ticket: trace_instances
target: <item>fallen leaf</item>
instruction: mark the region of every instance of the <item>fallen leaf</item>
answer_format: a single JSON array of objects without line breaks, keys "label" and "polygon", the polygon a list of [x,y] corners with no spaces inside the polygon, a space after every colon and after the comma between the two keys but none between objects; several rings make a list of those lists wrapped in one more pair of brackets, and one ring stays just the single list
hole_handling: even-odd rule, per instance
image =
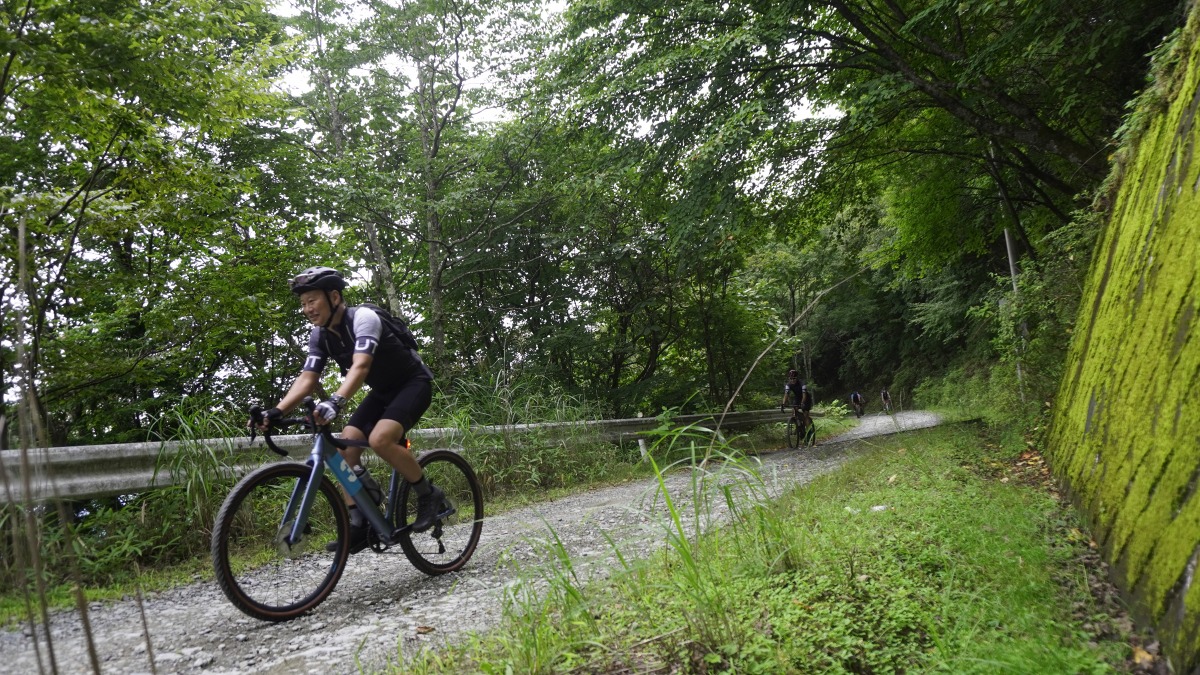
[{"label": "fallen leaf", "polygon": [[1155,661],[1155,657],[1140,647],[1136,645],[1133,649],[1133,660],[1135,665],[1140,666],[1146,666],[1151,664]]},{"label": "fallen leaf", "polygon": [[436,629],[430,626],[425,626],[424,625],[416,627],[416,632],[419,634],[427,634],[432,632]]},{"label": "fallen leaf", "polygon": [[888,480],[888,484],[894,484],[897,479],[898,475],[899,474],[894,474],[890,476]]},{"label": "fallen leaf", "polygon": [[1001,484],[1002,483],[1006,483],[1009,482],[1009,478],[1008,477],[1004,477],[1000,479]]}]

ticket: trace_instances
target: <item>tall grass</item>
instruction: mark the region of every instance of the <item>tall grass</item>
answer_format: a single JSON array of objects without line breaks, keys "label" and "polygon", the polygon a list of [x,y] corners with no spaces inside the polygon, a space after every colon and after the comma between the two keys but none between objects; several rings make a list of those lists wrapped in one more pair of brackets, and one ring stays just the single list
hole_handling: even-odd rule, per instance
[{"label": "tall grass", "polygon": [[151,428],[151,436],[165,443],[174,441],[178,443],[176,452],[160,452],[156,465],[156,475],[166,474],[174,479],[174,483],[161,498],[177,501],[181,496],[188,518],[182,523],[195,529],[203,542],[207,542],[216,513],[236,477],[231,467],[235,449],[234,439],[247,434],[239,412],[211,406],[210,402],[189,400],[163,414]]},{"label": "tall grass", "polygon": [[[456,380],[450,388],[441,391],[422,421],[422,427],[454,428],[453,444],[470,452],[470,458],[489,499],[622,478],[629,474],[629,467],[639,459],[635,448],[624,448],[597,441],[585,422],[601,418],[600,407],[568,392],[546,379],[530,377],[514,379],[499,371],[486,382],[464,379]],[[514,431],[487,427],[519,425],[536,423],[556,425],[535,430]]]},{"label": "tall grass", "polygon": [[[171,410],[154,424],[152,433],[162,441],[179,441],[179,452],[160,454],[157,469],[159,476],[173,475],[176,483],[136,494],[63,502],[57,509],[45,506],[11,507],[0,516],[0,525],[16,522],[20,513],[33,522],[37,534],[29,542],[41,563],[36,570],[46,588],[46,602],[51,606],[69,605],[76,586],[104,589],[119,596],[128,590],[128,586],[146,577],[141,568],[164,571],[178,564],[185,567],[177,571],[189,580],[194,572],[204,573],[213,518],[233,480],[227,461],[232,452],[232,438],[245,432],[228,421],[235,416],[197,401]],[[17,589],[36,569],[10,547],[0,559],[0,579],[5,579],[5,589]],[[17,596],[5,590],[0,596],[0,619],[9,620],[24,611]],[[230,443],[200,443],[201,439],[231,438]]]}]

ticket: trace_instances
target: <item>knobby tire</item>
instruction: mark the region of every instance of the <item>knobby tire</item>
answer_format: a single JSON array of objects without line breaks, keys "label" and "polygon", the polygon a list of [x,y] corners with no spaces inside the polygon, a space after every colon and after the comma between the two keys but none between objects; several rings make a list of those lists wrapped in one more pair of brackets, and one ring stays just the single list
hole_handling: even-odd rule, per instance
[{"label": "knobby tire", "polygon": [[786,431],[786,439],[787,447],[793,449],[799,447],[800,441],[800,429],[796,417],[794,416],[788,420]]},{"label": "knobby tire", "polygon": [[[299,485],[301,491],[310,479],[311,467],[297,462],[279,462],[262,467],[246,475],[228,495],[215,520],[211,550],[217,582],[232,604],[250,616],[267,621],[286,621],[306,613],[324,601],[339,581],[349,557],[348,513],[340,494],[328,476],[323,475],[301,540],[289,546],[280,539],[288,527],[281,523],[289,497]],[[337,542],[336,551],[326,551],[326,543]]]}]

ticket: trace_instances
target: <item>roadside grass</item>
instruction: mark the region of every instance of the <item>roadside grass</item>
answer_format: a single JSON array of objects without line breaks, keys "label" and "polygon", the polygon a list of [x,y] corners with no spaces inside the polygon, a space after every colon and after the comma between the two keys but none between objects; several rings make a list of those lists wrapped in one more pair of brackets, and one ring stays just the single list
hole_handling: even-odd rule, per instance
[{"label": "roadside grass", "polygon": [[1096,633],[1095,624],[1115,624],[1089,593],[1086,543],[1068,506],[1059,503],[1045,484],[1044,473],[1026,473],[1014,454],[981,426],[963,424],[861,442],[874,449],[843,467],[773,501],[734,503],[740,516],[733,523],[694,539],[683,536],[679,523],[691,516],[672,507],[662,550],[639,561],[616,549],[610,578],[587,583],[562,549],[547,556],[554,561],[513,592],[503,627],[444,651],[411,654],[405,673],[561,673],[658,672],[731,673],[1098,673],[1120,671],[1130,650],[1127,632]]}]

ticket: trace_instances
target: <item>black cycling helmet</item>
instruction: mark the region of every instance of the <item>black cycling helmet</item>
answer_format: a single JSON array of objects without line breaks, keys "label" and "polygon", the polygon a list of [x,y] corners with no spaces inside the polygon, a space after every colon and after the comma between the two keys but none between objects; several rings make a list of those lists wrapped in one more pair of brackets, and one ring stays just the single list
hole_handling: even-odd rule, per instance
[{"label": "black cycling helmet", "polygon": [[323,292],[330,310],[329,316],[321,328],[329,328],[342,303],[340,299],[336,306],[329,295],[330,291],[342,291],[346,288],[347,284],[341,273],[331,268],[318,266],[308,268],[293,278],[289,283],[292,292],[298,296],[308,291],[319,290]]},{"label": "black cycling helmet", "polygon": [[327,291],[334,290],[341,291],[345,289],[347,284],[341,273],[334,269],[327,267],[315,266],[306,269],[292,279],[289,283],[290,289],[294,294],[299,295],[312,290],[320,290]]}]

